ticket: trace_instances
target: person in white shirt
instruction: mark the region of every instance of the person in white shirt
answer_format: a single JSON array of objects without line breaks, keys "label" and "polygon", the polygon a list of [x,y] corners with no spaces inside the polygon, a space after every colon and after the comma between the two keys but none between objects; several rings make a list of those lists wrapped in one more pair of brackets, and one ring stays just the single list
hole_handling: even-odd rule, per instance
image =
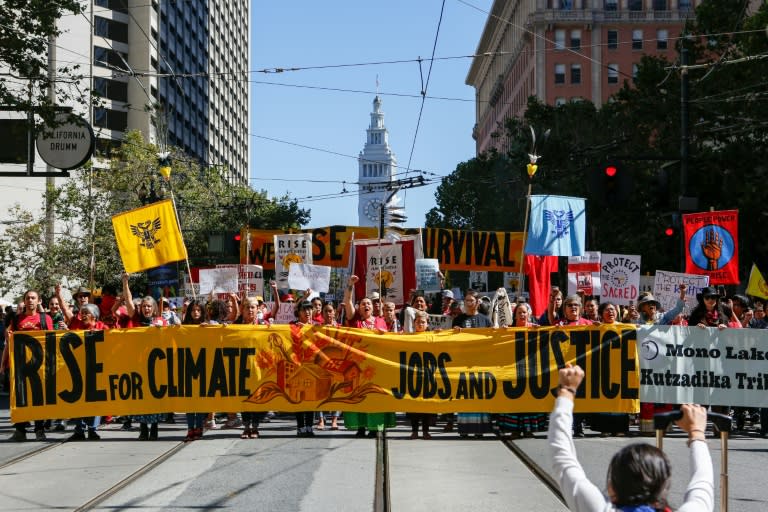
[{"label": "person in white shirt", "polygon": [[[632,444],[623,448],[614,455],[609,466],[607,476],[607,498],[587,477],[577,458],[571,431],[572,417],[576,392],[584,377],[581,367],[568,364],[559,371],[559,385],[554,409],[550,417],[548,437],[556,478],[570,510],[574,512],[615,511],[655,512],[668,510],[667,495],[670,485],[670,464],[666,455],[654,446],[643,443]],[[679,512],[712,512],[714,504],[714,491],[712,462],[705,439],[706,409],[698,405],[686,404],[681,406],[682,417],[676,425],[688,433],[690,452],[690,481],[686,490],[683,504],[675,510]]]}]

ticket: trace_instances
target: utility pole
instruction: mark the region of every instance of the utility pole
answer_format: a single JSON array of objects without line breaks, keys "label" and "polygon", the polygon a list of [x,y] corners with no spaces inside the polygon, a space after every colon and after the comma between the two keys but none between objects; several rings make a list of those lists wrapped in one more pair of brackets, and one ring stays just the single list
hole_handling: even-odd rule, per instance
[{"label": "utility pole", "polygon": [[[45,208],[45,246],[50,249],[54,243],[54,230],[55,218],[52,200],[52,194],[55,187],[55,178],[52,176],[55,170],[50,164],[46,164]],[[56,70],[56,35],[50,34],[48,40],[48,79],[49,81],[48,94],[51,105],[56,105],[56,92],[55,88]],[[30,131],[33,129],[30,125]]]}]

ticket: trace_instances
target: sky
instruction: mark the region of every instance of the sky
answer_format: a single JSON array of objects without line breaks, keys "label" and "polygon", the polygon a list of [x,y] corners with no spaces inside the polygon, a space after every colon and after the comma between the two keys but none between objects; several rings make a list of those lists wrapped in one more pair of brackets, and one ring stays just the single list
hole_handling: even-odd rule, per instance
[{"label": "sky", "polygon": [[[402,172],[408,167],[442,176],[452,173],[459,163],[475,157],[475,141],[470,137],[475,120],[474,88],[464,84],[472,59],[467,57],[434,61],[427,87],[427,95],[418,129],[422,80],[426,82],[443,0],[390,0],[375,2],[346,0],[277,2],[251,1],[251,64],[251,125],[251,187],[267,191],[270,197],[288,196],[298,200],[301,207],[311,210],[311,220],[305,227],[358,224],[357,203],[358,155],[363,148],[378,85],[391,147]],[[493,0],[445,0],[435,52],[435,59],[474,55]],[[437,183],[400,192],[408,227],[424,226],[426,212],[434,206]],[[270,74],[258,70],[318,67],[325,69],[303,69]],[[409,61],[385,65],[383,61]]]}]

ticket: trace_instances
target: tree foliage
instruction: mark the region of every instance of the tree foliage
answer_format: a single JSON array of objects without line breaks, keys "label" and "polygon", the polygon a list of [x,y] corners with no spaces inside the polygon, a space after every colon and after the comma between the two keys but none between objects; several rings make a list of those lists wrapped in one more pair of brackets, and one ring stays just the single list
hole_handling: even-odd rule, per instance
[{"label": "tree foliage", "polygon": [[225,178],[223,168],[203,168],[177,151],[172,152],[172,173],[168,182],[157,172],[157,147],[144,142],[139,132],[129,132],[119,151],[106,167],[88,167],[73,173],[73,177],[61,186],[48,191],[57,218],[55,244],[47,248],[44,239],[45,222],[20,208],[13,213],[14,221],[0,238],[0,259],[7,270],[0,277],[0,293],[21,287],[47,290],[64,278],[73,283],[118,284],[123,267],[117,249],[111,222],[112,216],[152,201],[170,197],[173,192],[187,249],[193,262],[208,257],[208,235],[212,233],[235,233],[248,226],[269,229],[297,228],[309,221],[309,211],[299,208],[297,202],[287,197],[272,199],[265,192],[230,184]]},{"label": "tree foliage", "polygon": [[52,123],[54,115],[53,104],[70,104],[74,102],[89,102],[88,96],[77,88],[79,81],[83,78],[77,66],[61,66],[56,71],[57,101],[53,103],[47,94],[52,81],[48,74],[48,64],[47,60],[49,36],[59,35],[60,31],[57,27],[57,20],[63,15],[78,15],[84,10],[84,4],[76,0],[4,0],[0,6],[0,66],[5,68],[0,76],[0,105],[17,107],[22,112],[34,107],[43,120]]},{"label": "tree foliage", "polygon": [[[428,226],[453,226],[465,229],[523,229],[523,200],[528,192],[527,153],[532,142],[529,126],[538,134],[551,130],[548,140],[538,142],[539,170],[532,182],[532,192],[585,197],[587,201],[587,249],[642,255],[644,271],[681,269],[679,209],[678,197],[684,195],[699,198],[699,210],[740,209],[740,273],[745,278],[753,260],[763,258],[768,262],[768,244],[761,227],[768,213],[761,185],[768,177],[765,163],[768,128],[768,84],[768,41],[764,28],[768,22],[768,4],[748,17],[745,2],[709,0],[696,9],[697,16],[684,29],[691,36],[678,41],[678,50],[685,48],[690,54],[689,64],[709,64],[689,71],[690,147],[686,190],[683,191],[679,159],[681,144],[681,82],[680,63],[647,56],[641,59],[636,79],[631,84],[627,82],[611,101],[598,107],[588,102],[574,102],[558,107],[545,105],[532,98],[523,119],[508,119],[502,135],[505,154],[490,152],[458,165],[455,171],[442,182],[436,193],[437,206],[427,214]],[[610,198],[601,187],[603,169],[612,161],[627,178],[626,187]],[[663,228],[677,219],[676,236],[664,237]]]}]

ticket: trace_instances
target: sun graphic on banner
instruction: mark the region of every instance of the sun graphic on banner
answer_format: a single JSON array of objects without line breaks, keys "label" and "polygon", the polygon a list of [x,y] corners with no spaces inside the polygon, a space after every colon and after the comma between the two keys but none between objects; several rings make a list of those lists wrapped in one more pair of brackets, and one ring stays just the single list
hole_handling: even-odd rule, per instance
[{"label": "sun graphic on banner", "polygon": [[292,326],[290,345],[277,333],[269,335],[269,350],[260,350],[256,357],[256,362],[259,368],[265,371],[265,376],[274,375],[276,379],[263,383],[244,401],[259,404],[264,404],[280,397],[293,405],[303,402],[318,402],[318,406],[326,404],[354,404],[362,402],[368,394],[388,394],[385,389],[371,382],[375,376],[375,368],[365,364],[367,357],[367,345],[362,344],[363,339],[358,335],[334,328],[317,328]]},{"label": "sun graphic on banner", "polygon": [[295,253],[290,253],[283,257],[282,264],[284,268],[289,268],[291,263],[295,263],[299,264],[303,263],[303,258],[299,255]]}]

